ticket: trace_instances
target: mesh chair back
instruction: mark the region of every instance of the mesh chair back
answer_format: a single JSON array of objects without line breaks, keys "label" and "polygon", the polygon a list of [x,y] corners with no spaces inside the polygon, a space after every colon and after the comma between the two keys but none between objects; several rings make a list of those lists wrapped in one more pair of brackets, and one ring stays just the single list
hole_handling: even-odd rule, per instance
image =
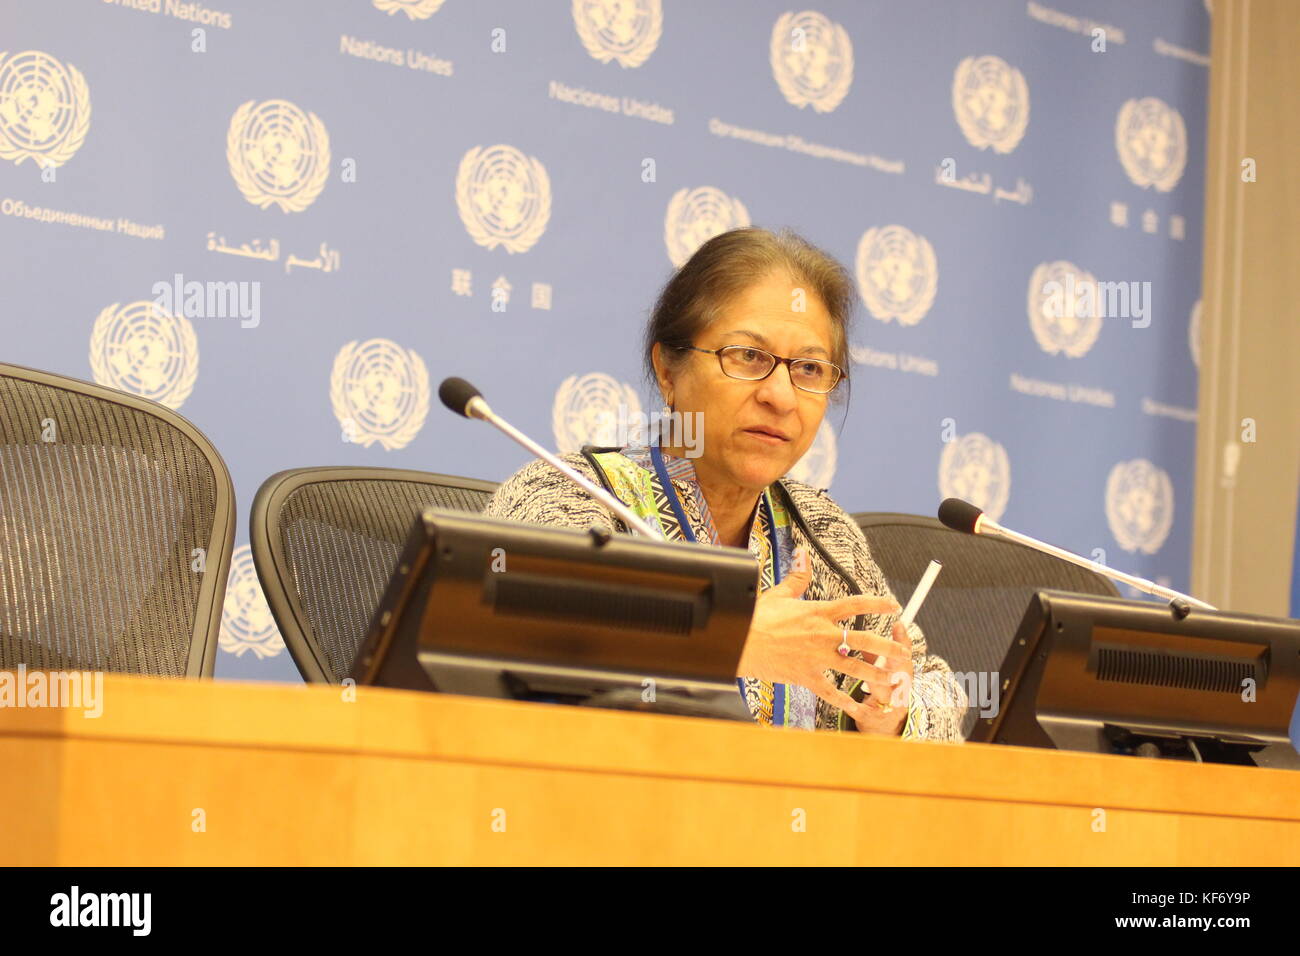
[{"label": "mesh chair back", "polygon": [[[945,659],[955,672],[991,674],[998,671],[1035,590],[1046,588],[1117,597],[1118,593],[1108,578],[1018,544],[954,531],[933,518],[894,513],[860,513],[853,516],[863,531],[874,557],[896,598],[905,605],[932,557],[944,565],[916,620],[926,634],[929,651]],[[963,733],[968,735],[980,715],[973,705],[963,721]]]},{"label": "mesh chair back", "polygon": [[163,405],[115,390],[35,370],[0,364],[0,669],[102,670],[161,676],[211,676],[234,535],[234,495],[230,475],[214,447],[193,425]]},{"label": "mesh chair back", "polygon": [[355,467],[297,469],[276,474],[263,483],[255,499],[250,524],[251,547],[258,576],[277,625],[305,681],[337,683],[347,676],[418,513],[427,505],[479,513],[497,487],[496,483],[416,471]]}]

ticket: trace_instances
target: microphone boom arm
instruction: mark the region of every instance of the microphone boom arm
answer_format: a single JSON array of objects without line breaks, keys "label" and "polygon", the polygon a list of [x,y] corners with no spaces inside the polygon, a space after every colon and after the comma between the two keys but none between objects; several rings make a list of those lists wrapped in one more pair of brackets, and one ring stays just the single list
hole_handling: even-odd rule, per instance
[{"label": "microphone boom arm", "polygon": [[481,396],[475,396],[466,404],[464,414],[468,417],[479,418],[492,424],[525,448],[560,471],[588,492],[625,522],[631,528],[652,539],[660,537],[649,525],[622,502],[584,477],[557,457],[495,414]]},{"label": "microphone boom arm", "polygon": [[1069,563],[1130,585],[1138,590],[1172,602],[1181,601],[1189,605],[1209,610],[1215,610],[1213,605],[1142,578],[1113,569],[1054,546],[1003,527],[982,513],[976,523],[976,533],[1003,538],[1052,555]]}]

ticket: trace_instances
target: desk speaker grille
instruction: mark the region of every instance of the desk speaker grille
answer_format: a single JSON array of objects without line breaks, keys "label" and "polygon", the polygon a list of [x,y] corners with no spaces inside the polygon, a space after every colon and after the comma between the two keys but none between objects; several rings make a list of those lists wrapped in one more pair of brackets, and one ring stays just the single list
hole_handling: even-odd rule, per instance
[{"label": "desk speaker grille", "polygon": [[1188,657],[1135,649],[1101,648],[1098,654],[1097,680],[1232,693],[1239,693],[1245,678],[1258,679],[1255,664],[1249,661]]},{"label": "desk speaker grille", "polygon": [[694,602],[688,598],[675,598],[622,592],[575,582],[531,581],[519,576],[502,576],[496,586],[494,610],[499,613],[533,616],[541,615],[614,627],[630,627],[683,636],[690,634],[694,617]]}]

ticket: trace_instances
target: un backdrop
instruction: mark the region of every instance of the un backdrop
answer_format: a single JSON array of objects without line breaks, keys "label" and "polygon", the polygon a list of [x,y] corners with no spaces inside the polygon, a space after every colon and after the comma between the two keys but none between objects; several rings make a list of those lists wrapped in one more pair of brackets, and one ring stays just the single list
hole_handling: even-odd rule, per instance
[{"label": "un backdrop", "polygon": [[638,337],[657,288],[706,238],[737,225],[791,226],[847,263],[859,287],[849,411],[832,414],[795,476],[828,488],[847,509],[931,513],[942,495],[967,496],[1012,526],[1180,589],[1189,585],[1210,4],[1202,1],[826,0],[807,10],[779,0],[321,0],[178,2],[164,0],[7,0],[0,29],[0,254],[7,270],[0,359],[105,383],[176,407],[214,440],[233,472],[241,515],[217,676],[297,679],[253,575],[247,544],[247,510],[261,481],[280,468],[359,463],[503,479],[526,460],[516,446],[438,407],[436,383],[452,373],[477,382],[502,414],[563,451],[610,438],[611,412],[658,409],[639,368]]}]

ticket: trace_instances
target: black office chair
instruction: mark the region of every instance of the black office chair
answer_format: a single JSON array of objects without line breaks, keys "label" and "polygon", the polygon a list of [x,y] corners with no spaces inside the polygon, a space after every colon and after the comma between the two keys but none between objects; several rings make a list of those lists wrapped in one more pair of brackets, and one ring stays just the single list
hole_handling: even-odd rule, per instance
[{"label": "black office chair", "polygon": [[[861,513],[852,515],[863,531],[873,555],[896,598],[905,605],[932,557],[944,565],[916,621],[926,635],[929,652],[943,658],[955,672],[998,672],[1033,593],[1042,587],[1115,597],[1119,594],[1109,578],[1016,543],[954,531],[931,517],[891,513]],[[971,708],[963,721],[963,734],[967,736],[978,718],[977,709]]]},{"label": "black office chair", "polygon": [[174,411],[147,398],[45,372],[0,363],[0,669],[95,670],[175,677],[211,677],[234,536],[234,492],[229,472],[217,451],[200,431]]},{"label": "black office chair", "polygon": [[498,485],[492,482],[416,471],[362,467],[317,467],[280,472],[265,480],[254,500],[250,522],[250,545],[259,580],[279,629],[302,676],[308,682],[338,683],[347,676],[418,513],[427,505],[473,512],[481,511]]}]

